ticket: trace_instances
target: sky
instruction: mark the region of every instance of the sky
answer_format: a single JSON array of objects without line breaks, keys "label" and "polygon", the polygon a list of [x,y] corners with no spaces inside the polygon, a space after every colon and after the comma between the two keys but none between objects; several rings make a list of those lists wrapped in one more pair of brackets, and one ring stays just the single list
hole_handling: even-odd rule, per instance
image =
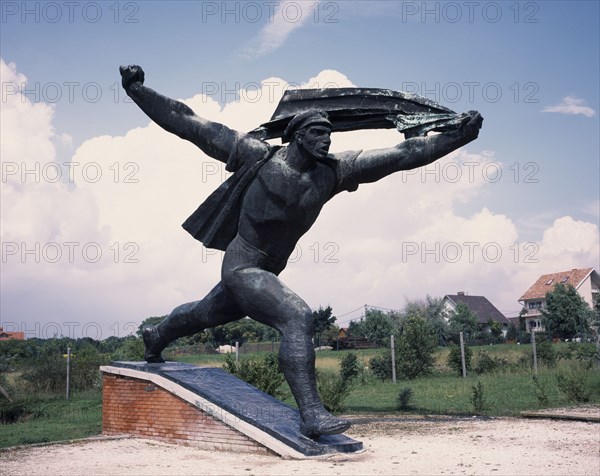
[{"label": "sky", "polygon": [[[313,308],[331,305],[341,327],[362,315],[365,305],[399,310],[410,300],[461,292],[485,296],[508,317],[519,314],[519,298],[541,274],[585,267],[600,269],[599,61],[599,3],[570,1],[505,2],[311,1],[223,2],[219,1],[1,2],[0,48],[2,93],[0,122],[1,196],[0,232],[2,245],[0,325],[7,331],[23,331],[28,338],[61,336],[101,338],[130,335],[146,317],[166,315],[179,304],[200,299],[219,281],[222,253],[206,249],[183,230],[180,225],[227,176],[220,163],[150,121],[121,90],[118,65],[139,64],[146,72],[146,85],[165,95],[185,102],[200,116],[247,132],[270,119],[284,90],[302,87],[380,87],[422,95],[458,112],[478,109],[485,119],[478,139],[427,167],[393,175],[350,193],[343,193],[327,204],[313,228],[302,238],[280,278]],[[405,139],[395,129],[332,134],[332,152],[392,147]]]}]

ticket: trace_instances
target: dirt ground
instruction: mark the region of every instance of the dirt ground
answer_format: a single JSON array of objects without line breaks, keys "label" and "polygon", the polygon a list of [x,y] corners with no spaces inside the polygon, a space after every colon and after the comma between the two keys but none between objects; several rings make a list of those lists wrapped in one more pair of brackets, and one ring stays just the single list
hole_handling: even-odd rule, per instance
[{"label": "dirt ground", "polygon": [[0,452],[0,473],[4,475],[156,475],[320,475],[451,475],[600,475],[600,424],[577,421],[507,418],[482,419],[478,418],[377,418],[355,418],[355,424],[347,434],[363,442],[365,450],[361,454],[331,456],[326,458],[299,460],[285,460],[276,456],[209,451],[137,438],[112,439],[104,438],[85,440],[64,444],[16,448]]}]

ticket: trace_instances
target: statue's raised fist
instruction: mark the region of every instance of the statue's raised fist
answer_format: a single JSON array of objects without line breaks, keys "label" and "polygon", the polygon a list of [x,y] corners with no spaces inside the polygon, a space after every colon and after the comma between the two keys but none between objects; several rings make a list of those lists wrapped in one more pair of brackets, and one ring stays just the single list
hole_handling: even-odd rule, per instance
[{"label": "statue's raised fist", "polygon": [[143,84],[145,75],[143,70],[140,66],[136,65],[130,65],[128,66],[120,66],[119,70],[122,77],[122,86],[126,91],[134,82],[139,82]]}]

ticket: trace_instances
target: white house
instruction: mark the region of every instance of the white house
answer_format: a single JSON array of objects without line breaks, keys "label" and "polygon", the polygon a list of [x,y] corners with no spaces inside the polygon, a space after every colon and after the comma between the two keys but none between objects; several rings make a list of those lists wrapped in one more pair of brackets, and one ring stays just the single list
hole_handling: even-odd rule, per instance
[{"label": "white house", "polygon": [[510,322],[488,299],[483,296],[474,296],[468,295],[463,292],[459,292],[454,295],[445,295],[443,301],[444,310],[447,316],[456,309],[457,304],[461,302],[467,305],[472,312],[477,316],[479,327],[482,331],[489,331],[489,322],[494,321],[500,323],[503,329],[503,334],[505,335]]},{"label": "white house", "polygon": [[526,313],[524,315],[527,331],[543,331],[542,320],[542,310],[546,305],[546,301],[545,297],[547,293],[552,291],[556,285],[560,283],[572,285],[583,299],[587,302],[591,308],[594,304],[594,296],[600,292],[600,275],[596,272],[594,268],[585,268],[581,269],[574,269],[567,271],[542,275],[537,280],[518,300],[523,306]]}]

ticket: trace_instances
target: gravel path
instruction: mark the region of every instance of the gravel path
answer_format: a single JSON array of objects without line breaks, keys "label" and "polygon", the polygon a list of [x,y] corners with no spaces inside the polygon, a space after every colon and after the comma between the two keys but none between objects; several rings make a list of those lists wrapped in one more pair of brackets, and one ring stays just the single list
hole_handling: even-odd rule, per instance
[{"label": "gravel path", "polygon": [[360,417],[348,434],[364,443],[365,452],[353,455],[336,455],[328,458],[304,460],[285,460],[275,456],[207,451],[138,438],[85,440],[73,443],[19,448],[0,452],[0,473],[4,475],[188,475],[203,474],[218,475],[241,474],[254,475],[396,475],[407,474],[440,475],[444,474],[477,475],[600,475],[600,427],[597,423],[509,418],[480,419],[476,418],[410,419],[404,420],[395,418],[372,420]]}]

